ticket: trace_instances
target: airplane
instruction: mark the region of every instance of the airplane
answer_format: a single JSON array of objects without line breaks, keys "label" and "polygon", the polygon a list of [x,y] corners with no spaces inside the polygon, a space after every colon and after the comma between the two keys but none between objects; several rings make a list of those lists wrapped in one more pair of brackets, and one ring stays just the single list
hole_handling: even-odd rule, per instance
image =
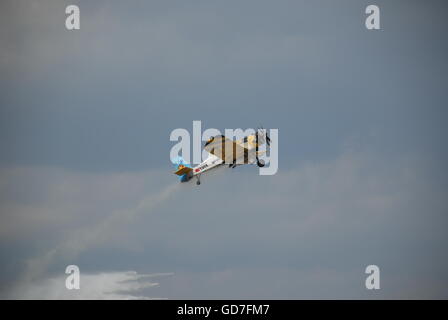
[{"label": "airplane", "polygon": [[259,147],[265,144],[269,147],[271,140],[264,128],[258,128],[255,134],[247,136],[240,140],[230,140],[223,135],[219,135],[212,137],[205,143],[204,150],[209,153],[208,158],[195,167],[191,167],[181,156],[177,157],[171,160],[177,170],[173,173],[179,176],[181,182],[189,182],[193,177],[197,179],[196,184],[200,186],[200,177],[203,173],[228,164],[230,168],[234,168],[238,165],[248,164],[252,164],[256,163],[258,167],[265,167],[265,162],[258,157],[267,151],[259,151]]}]

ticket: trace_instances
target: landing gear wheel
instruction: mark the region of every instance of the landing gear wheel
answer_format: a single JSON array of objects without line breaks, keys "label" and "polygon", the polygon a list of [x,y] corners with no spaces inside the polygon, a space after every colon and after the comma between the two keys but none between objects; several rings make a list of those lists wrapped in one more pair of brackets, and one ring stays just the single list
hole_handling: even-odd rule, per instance
[{"label": "landing gear wheel", "polygon": [[260,159],[257,159],[257,163],[258,167],[264,167],[265,165],[265,164],[264,160]]},{"label": "landing gear wheel", "polygon": [[198,185],[200,185],[200,181],[199,180],[195,183]]}]

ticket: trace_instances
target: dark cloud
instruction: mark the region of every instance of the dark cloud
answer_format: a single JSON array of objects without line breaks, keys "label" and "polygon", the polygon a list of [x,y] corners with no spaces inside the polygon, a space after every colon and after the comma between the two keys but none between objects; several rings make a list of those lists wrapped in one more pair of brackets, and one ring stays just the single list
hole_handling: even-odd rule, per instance
[{"label": "dark cloud", "polygon": [[[66,264],[77,262],[86,274],[134,270],[140,273],[175,272],[162,285],[147,292],[149,296],[188,298],[254,298],[447,298],[444,271],[447,267],[446,244],[446,145],[447,55],[445,3],[441,1],[380,1],[382,31],[367,31],[364,27],[366,1],[247,1],[150,2],[68,1],[3,1],[0,12],[0,254],[2,262],[0,280],[2,297],[11,296],[11,288],[34,288],[43,280],[50,293],[53,279],[60,279]],[[204,178],[201,187],[178,185],[169,164],[170,132],[176,128],[192,129],[192,120],[202,120],[203,128],[245,128],[262,125],[279,129],[279,173],[274,176],[258,176],[254,168],[240,168]],[[364,267],[371,263],[381,266],[383,286],[380,292],[372,293],[364,289]],[[81,31],[65,31],[65,5],[77,3],[81,9]]]},{"label": "dark cloud", "polygon": [[[42,1],[37,5],[19,1],[10,1],[3,4],[1,43],[1,74],[2,120],[0,140],[2,164],[53,165],[92,171],[141,170],[164,166],[169,148],[167,137],[175,127],[190,128],[192,120],[202,120],[205,127],[227,128],[264,126],[279,129],[283,137],[280,141],[283,165],[293,165],[293,159],[318,160],[337,155],[348,138],[390,153],[432,152],[441,159],[446,159],[445,132],[444,128],[447,66],[445,57],[448,49],[443,32],[445,24],[444,2],[432,1],[430,5],[416,1],[377,2],[382,10],[382,31],[370,32],[364,28],[365,6],[370,3],[356,1],[328,2],[282,1],[274,4],[269,1],[245,2],[172,3],[135,1],[124,5],[107,2],[80,2],[83,26],[76,33],[65,30],[64,2]],[[298,148],[288,148],[292,141]]]},{"label": "dark cloud", "polygon": [[[444,247],[446,240],[446,186],[434,182],[419,160],[402,158],[398,163],[368,152],[349,152],[331,160],[315,164],[301,165],[273,176],[258,176],[256,171],[240,168],[203,178],[203,185],[169,183],[166,176],[157,172],[134,174],[94,175],[65,172],[47,172],[40,180],[45,200],[36,199],[24,207],[18,198],[8,205],[10,216],[2,218],[8,223],[1,231],[2,243],[14,245],[20,238],[33,242],[35,249],[17,256],[3,250],[2,256],[9,259],[8,266],[22,259],[28,262],[22,270],[18,283],[28,283],[49,274],[55,277],[70,263],[77,262],[86,273],[134,269],[140,273],[157,272],[175,272],[154,294],[170,298],[242,297],[327,298],[407,298],[446,297],[443,274],[448,262]],[[379,265],[383,273],[381,292],[370,295],[364,287],[364,268],[371,263]],[[66,185],[63,189],[45,178],[55,175]],[[16,170],[16,175],[10,175],[10,180],[17,184],[22,170]],[[39,175],[39,167],[26,171]],[[24,200],[30,201],[25,192]]]}]

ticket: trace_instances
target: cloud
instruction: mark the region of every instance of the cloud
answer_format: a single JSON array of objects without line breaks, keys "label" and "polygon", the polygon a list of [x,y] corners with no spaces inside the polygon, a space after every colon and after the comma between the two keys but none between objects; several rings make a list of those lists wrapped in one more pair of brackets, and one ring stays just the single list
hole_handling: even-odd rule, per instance
[{"label": "cloud", "polygon": [[116,234],[124,225],[132,223],[137,216],[141,214],[151,214],[154,209],[160,204],[167,200],[179,187],[178,183],[174,183],[152,194],[144,196],[136,205],[127,209],[112,212],[111,214],[95,224],[73,230],[61,243],[47,252],[35,258],[32,258],[26,262],[27,268],[23,277],[24,281],[32,280],[44,274],[49,265],[56,259],[61,257],[65,260],[75,260],[79,254],[93,246],[101,246]]},{"label": "cloud", "polygon": [[[1,233],[3,244],[10,250],[1,252],[6,267],[15,263],[28,261],[26,272],[17,279],[17,270],[10,272],[13,279],[21,280],[23,286],[61,272],[67,264],[77,264],[90,273],[106,270],[169,270],[175,273],[158,292],[160,296],[171,298],[237,298],[280,298],[355,298],[446,297],[444,271],[448,261],[444,246],[446,239],[446,187],[427,166],[429,159],[404,156],[393,160],[371,152],[347,151],[333,159],[319,162],[299,163],[293,169],[281,169],[275,176],[259,176],[257,169],[249,166],[226,171],[219,175],[203,176],[201,186],[178,183],[175,177],[156,171],[136,173],[104,174],[80,173],[52,168],[18,168],[2,171],[3,190],[10,193],[4,205],[18,209],[26,202],[28,210],[7,213],[1,220],[12,228]],[[381,267],[383,289],[374,296],[368,294],[363,286],[365,266],[374,263]],[[27,251],[16,250],[23,238],[33,244]],[[36,177],[39,184],[33,184],[31,177]],[[47,213],[44,208],[52,208],[54,213]],[[41,225],[39,215],[47,218]]]},{"label": "cloud", "polygon": [[[446,108],[446,64],[445,17],[442,3],[409,5],[406,1],[384,2],[380,9],[397,19],[385,19],[384,32],[366,32],[363,19],[366,4],[289,1],[209,2],[161,1],[122,3],[103,1],[81,1],[81,31],[67,32],[64,21],[67,2],[2,1],[0,25],[0,164],[0,292],[5,295],[19,280],[25,289],[44,279],[58,278],[68,264],[78,264],[87,275],[112,270],[134,270],[138,272],[175,271],[166,286],[159,288],[160,297],[288,297],[372,297],[363,287],[365,265],[375,263],[381,267],[383,289],[373,297],[448,297],[445,272],[448,267],[447,241]],[[280,129],[280,171],[273,177],[259,177],[253,167],[240,167],[219,176],[203,176],[201,186],[179,184],[168,168],[169,131],[176,127],[189,127],[191,119],[201,119],[206,127],[245,127],[255,119],[263,124]],[[354,139],[346,146],[357,150],[340,150],[349,136]]]},{"label": "cloud", "polygon": [[173,274],[139,274],[133,271],[125,272],[106,272],[95,274],[83,274],[81,271],[80,280],[80,289],[76,290],[68,290],[65,285],[66,277],[69,275],[48,278],[17,286],[8,294],[7,299],[32,299],[55,300],[88,300],[93,299],[98,300],[109,299],[107,300],[141,299],[161,299],[156,297],[145,295],[142,291],[146,289],[159,286],[159,284],[152,279],[165,276],[170,276]]},{"label": "cloud", "polygon": [[17,237],[35,236],[35,232],[41,232],[48,229],[54,231],[75,226],[80,228],[98,224],[107,216],[118,216],[126,210],[134,209],[134,214],[144,209],[145,205],[149,205],[149,196],[156,193],[163,197],[168,194],[157,188],[157,181],[169,183],[167,179],[163,179],[163,175],[155,170],[146,172],[130,173],[96,174],[76,172],[55,167],[16,167],[0,168],[0,175],[2,179],[0,185],[0,203],[3,222],[0,228],[0,239],[13,239]]},{"label": "cloud", "polygon": [[[67,66],[67,57],[71,58],[71,64],[76,64],[88,72],[91,65],[112,77],[134,77],[148,72],[157,74],[164,79],[190,81],[243,69],[252,70],[274,63],[284,66],[292,62],[302,62],[302,68],[319,67],[318,49],[322,49],[322,45],[312,37],[306,36],[301,32],[289,32],[285,34],[274,23],[272,28],[261,27],[268,22],[262,17],[253,16],[252,24],[256,24],[260,28],[248,27],[246,16],[236,14],[225,6],[220,6],[220,14],[216,14],[216,9],[207,5],[196,4],[186,8],[180,4],[169,6],[159,3],[141,5],[140,9],[144,14],[134,14],[139,5],[135,4],[125,10],[120,5],[101,2],[97,4],[79,4],[82,16],[81,30],[76,34],[66,32],[64,21],[65,3],[56,3],[52,1],[43,1],[38,5],[17,1],[6,3],[4,17],[9,31],[20,24],[23,32],[16,32],[13,38],[8,32],[0,33],[0,40],[4,45],[0,57],[0,68],[11,75],[24,74],[33,79],[46,70],[53,70],[56,65],[62,67],[61,74]],[[253,11],[253,6],[240,4],[239,11]],[[122,50],[117,55],[117,41],[120,41]],[[292,14],[289,10],[281,11],[285,14]],[[234,19],[233,24],[229,24],[228,18]],[[83,76],[75,72],[80,80]]]},{"label": "cloud", "polygon": [[[178,187],[177,181],[170,184],[160,190],[147,189],[145,179],[151,181],[157,176],[156,172],[133,174],[94,175],[74,173],[56,168],[25,168],[0,169],[0,174],[3,178],[1,188],[3,197],[0,207],[2,226],[0,230],[0,237],[4,243],[14,243],[18,240],[45,243],[47,234],[51,234],[49,238],[57,241],[43,247],[38,246],[33,248],[24,262],[25,269],[18,279],[19,283],[31,283],[47,274],[49,266],[58,261],[74,260],[83,251],[100,246],[115,236],[124,225],[131,223],[138,215],[151,213],[155,207],[170,197]],[[111,206],[110,196],[114,201]]]}]

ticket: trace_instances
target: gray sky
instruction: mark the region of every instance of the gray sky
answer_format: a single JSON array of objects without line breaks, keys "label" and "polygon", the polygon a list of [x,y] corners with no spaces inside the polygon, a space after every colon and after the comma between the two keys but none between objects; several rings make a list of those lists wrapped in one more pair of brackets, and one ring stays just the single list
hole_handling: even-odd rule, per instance
[{"label": "gray sky", "polygon": [[[92,298],[111,297],[103,292],[139,291],[115,297],[222,298],[447,298],[447,230],[446,118],[448,57],[446,5],[443,1],[374,1],[381,8],[381,31],[369,31],[364,27],[366,1],[131,1],[2,1],[0,7],[0,298]],[[243,167],[204,177],[202,185],[178,184],[169,160],[169,133],[176,128],[192,129],[192,120],[201,120],[204,128],[246,128],[260,126],[279,129],[279,172],[273,176],[259,176],[255,167]],[[77,264],[93,286],[70,294],[63,290],[66,265]],[[381,268],[381,289],[374,292],[364,289],[365,267],[373,263]],[[81,30],[65,30],[65,6],[77,3],[81,11]],[[151,285],[117,287],[122,279],[140,282],[139,275],[149,275]]]}]

